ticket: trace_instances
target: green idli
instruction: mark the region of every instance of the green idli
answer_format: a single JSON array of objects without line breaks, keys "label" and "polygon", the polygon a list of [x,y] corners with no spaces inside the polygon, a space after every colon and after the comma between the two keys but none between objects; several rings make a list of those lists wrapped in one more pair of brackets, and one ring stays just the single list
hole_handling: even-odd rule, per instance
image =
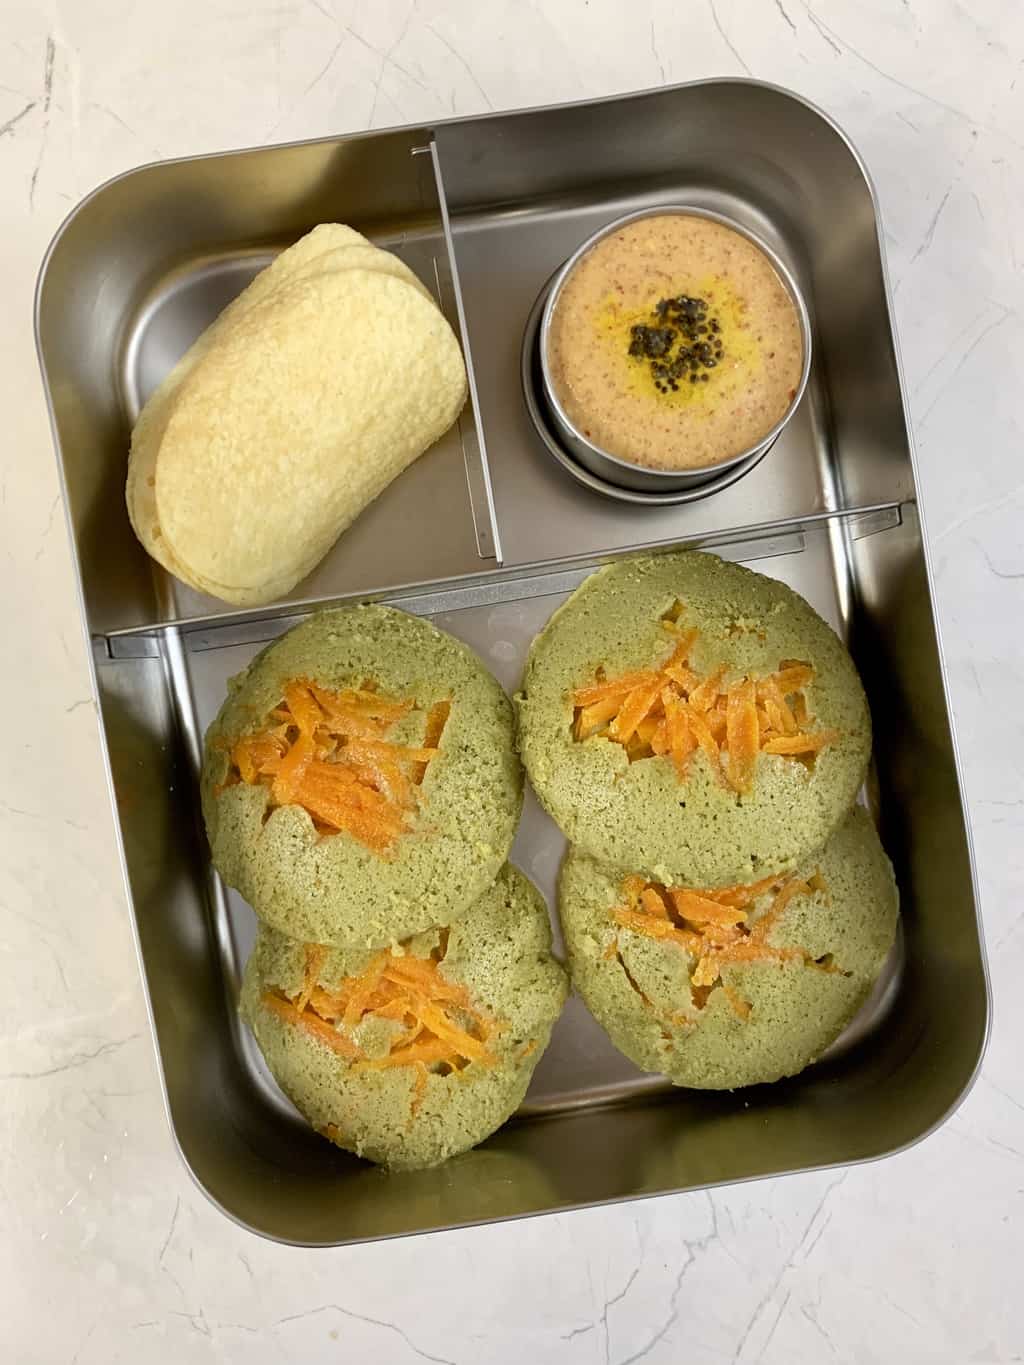
[{"label": "green idli", "polygon": [[381,947],[458,918],[492,881],[510,849],[522,804],[522,772],[513,747],[511,706],[499,685],[470,649],[424,620],[384,606],[366,605],[319,613],[266,648],[229,685],[229,694],[207,734],[200,794],[214,865],[268,924],[299,939],[338,945]]},{"label": "green idli", "polygon": [[[865,775],[871,745],[870,716],[857,672],[842,642],[805,601],[784,584],[705,553],[689,552],[617,562],[590,576],[555,614],[532,645],[517,703],[520,752],[539,799],[573,843],[601,862],[665,881],[707,886],[752,881],[792,867],[827,840],[852,803]],[[635,730],[626,714],[636,701],[645,718]]]},{"label": "green idli", "polygon": [[475,904],[449,928],[430,930],[383,952],[316,948],[262,926],[244,976],[240,1007],[278,1084],[315,1128],[338,1145],[372,1161],[397,1169],[427,1168],[472,1147],[493,1133],[519,1106],[567,995],[566,973],[552,957],[548,912],[539,893],[517,869],[507,865]]},{"label": "green idli", "polygon": [[651,885],[601,866],[575,849],[568,855],[560,878],[559,907],[573,984],[617,1048],[645,1071],[663,1073],[676,1085],[708,1089],[732,1089],[796,1074],[818,1058],[852,1020],[873,987],[895,938],[898,897],[891,867],[867,813],[856,806],[822,850],[795,874],[782,874],[772,885],[756,884],[749,899],[739,887],[718,893],[720,900],[711,904],[699,893],[682,892],[678,901],[662,886],[650,902]]}]

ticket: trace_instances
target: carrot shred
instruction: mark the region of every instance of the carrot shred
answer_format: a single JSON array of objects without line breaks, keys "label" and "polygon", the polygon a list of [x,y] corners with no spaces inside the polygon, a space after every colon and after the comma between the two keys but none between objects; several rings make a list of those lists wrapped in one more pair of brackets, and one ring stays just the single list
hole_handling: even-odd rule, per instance
[{"label": "carrot shred", "polygon": [[[611,915],[617,925],[660,941],[676,943],[694,962],[690,977],[691,1006],[702,1011],[714,990],[725,987],[721,977],[722,969],[730,964],[799,962],[820,971],[841,972],[828,954],[826,959],[813,959],[805,949],[790,946],[778,947],[767,944],[767,935],[796,895],[827,894],[827,886],[818,870],[808,881],[795,876],[767,878],[758,882],[706,891],[648,882],[637,876],[627,878],[620,887],[626,903],[612,908]],[[769,909],[758,920],[750,922],[745,908],[771,890],[776,891]],[[751,1005],[735,994],[727,996],[733,1009],[743,1018],[749,1017]],[[617,939],[603,955],[607,961],[619,956]]]},{"label": "carrot shred", "polygon": [[285,707],[298,727],[301,734],[311,737],[315,736],[318,727],[324,718],[324,714],[307,684],[297,680],[293,680],[283,685]]},{"label": "carrot shred", "polygon": [[600,682],[593,685],[576,689],[571,696],[576,707],[584,707],[610,697],[622,697],[635,688],[653,682],[657,676],[653,670],[628,673],[615,680],[608,682]]},{"label": "carrot shred", "polygon": [[281,758],[286,751],[286,743],[272,736],[251,736],[240,740],[232,747],[230,757],[233,764],[237,768],[242,781],[249,783],[255,782],[260,769],[269,763]]},{"label": "carrot shred", "polygon": [[304,978],[302,989],[295,1002],[297,1008],[300,1012],[306,1008],[317,981],[328,951],[325,946],[316,944],[307,944],[305,951]]},{"label": "carrot shred", "polygon": [[686,704],[679,701],[672,701],[665,704],[668,747],[676,773],[680,780],[685,778],[690,756],[697,745],[697,740],[689,720]]},{"label": "carrot shred", "polygon": [[449,1044],[458,1055],[472,1061],[489,1060],[490,1056],[485,1041],[477,1038],[451,1021],[443,1009],[431,1002],[423,1000],[416,1003],[417,1012],[424,1025],[429,1029],[443,1042]]},{"label": "carrot shred", "polygon": [[620,908],[614,911],[615,920],[623,927],[631,929],[651,937],[677,942],[692,954],[697,953],[704,942],[700,934],[680,928],[669,919],[664,920],[653,918],[642,911]]},{"label": "carrot shred", "polygon": [[269,991],[263,998],[263,1004],[285,1022],[302,1029],[326,1044],[332,1050],[350,1059],[356,1058],[359,1054],[354,1044],[341,1035],[317,1014],[307,1009],[300,1011],[292,1001],[281,995]]},{"label": "carrot shred", "polygon": [[423,744],[424,749],[437,751],[452,708],[450,699],[445,699],[433,705],[428,712],[424,735]]},{"label": "carrot shred", "polygon": [[681,633],[670,657],[662,667],[663,672],[669,668],[682,667],[687,664],[691,650],[699,637],[699,631],[695,629],[689,629]]},{"label": "carrot shred", "polygon": [[780,688],[774,678],[767,678],[757,684],[757,694],[764,707],[766,718],[770,727],[781,734],[795,734],[798,728],[795,716]]},{"label": "carrot shred", "polygon": [[660,695],[663,681],[657,676],[653,682],[638,685],[627,694],[621,708],[609,728],[611,737],[623,744],[627,743],[646,716]]},{"label": "carrot shred", "polygon": [[687,780],[691,753],[700,748],[717,780],[741,795],[753,790],[758,752],[774,753],[812,767],[817,753],[840,736],[838,731],[813,731],[803,690],[814,679],[813,667],[801,660],[782,660],[775,673],[759,679],[743,677],[727,683],[727,665],[719,664],[703,677],[692,668],[691,656],[700,634],[695,628],[682,628],[671,614],[660,620],[675,638],[671,653],[656,669],[632,671],[608,680],[598,667],[596,682],[573,689],[568,695],[573,707],[571,734],[578,743],[600,736],[623,746],[629,763],[650,758],[670,758],[680,782]]},{"label": "carrot shred", "polygon": [[704,753],[713,774],[718,780],[724,782],[724,776],[722,772],[719,746],[709,726],[706,716],[686,708],[687,722],[699,748]]},{"label": "carrot shred", "polygon": [[659,890],[651,886],[646,888],[641,892],[640,901],[643,911],[654,918],[669,919],[669,912],[664,899]]},{"label": "carrot shred", "polygon": [[782,660],[779,669],[773,676],[775,682],[785,697],[804,690],[813,679],[814,671],[810,665],[802,661],[796,660]]},{"label": "carrot shred", "polygon": [[669,733],[668,722],[667,713],[659,718],[650,739],[651,752],[658,757],[671,751],[671,744]]},{"label": "carrot shred", "polygon": [[315,757],[315,744],[311,735],[300,732],[291,748],[275,766],[271,790],[274,802],[279,805],[292,804],[296,791],[304,779],[308,767]]},{"label": "carrot shred", "polygon": [[725,948],[733,944],[743,941],[745,925],[741,924],[722,924],[708,921],[701,923],[698,927],[709,945],[718,948]]},{"label": "carrot shred", "polygon": [[[424,1097],[429,1072],[456,1073],[473,1064],[489,1066],[497,1061],[490,1042],[504,1026],[475,1004],[465,987],[443,976],[439,969],[448,945],[444,940],[428,958],[418,958],[393,948],[373,955],[359,974],[345,978],[329,991],[316,984],[327,950],[316,945],[306,945],[304,982],[294,999],[279,991],[266,992],[262,1003],[284,1023],[302,1030],[351,1063],[354,1069],[376,1071],[405,1066],[414,1067],[409,1118],[413,1119]],[[386,1054],[372,1057],[356,1042],[359,1025],[374,1017],[393,1025]]]},{"label": "carrot shred", "polygon": [[452,1070],[462,1069],[449,1044],[438,1038],[432,1038],[410,1044],[381,1057],[360,1059],[355,1065],[361,1070],[384,1070],[412,1064],[425,1064],[429,1065],[444,1064],[450,1066]]},{"label": "carrot shred", "polygon": [[716,705],[705,713],[705,719],[709,730],[716,744],[721,748],[726,739],[727,712],[726,701],[725,697],[720,697]]},{"label": "carrot shred", "polygon": [[369,1004],[377,989],[389,955],[387,952],[381,952],[372,960],[348,996],[342,1018],[343,1025],[350,1030],[358,1024],[363,1014],[369,1008]]},{"label": "carrot shred", "polygon": [[[741,908],[724,905],[702,893],[682,888],[670,888],[668,894],[674,907],[680,916],[701,925],[734,925],[743,923],[746,919],[746,912]],[[642,894],[641,903],[647,908]]]},{"label": "carrot shred", "polygon": [[689,667],[678,665],[668,665],[662,670],[666,678],[677,685],[683,692],[692,694],[695,689],[699,686],[701,681],[698,675],[689,668]]},{"label": "carrot shred", "polygon": [[752,941],[763,943],[767,940],[767,935],[775,926],[792,899],[798,894],[811,895],[811,888],[804,880],[792,878],[781,887],[768,910],[756,921],[751,930]]},{"label": "carrot shred", "polygon": [[751,884],[739,884],[703,892],[706,897],[722,905],[745,909],[758,898],[779,884],[781,879],[776,875]]},{"label": "carrot shred", "polygon": [[[428,711],[422,747],[424,752],[433,757],[439,752],[441,739],[449,719],[451,708],[450,698],[434,704]],[[413,766],[413,780],[417,785],[421,784],[426,774],[430,758],[426,758]]]},{"label": "carrot shred", "polygon": [[300,677],[284,682],[281,702],[270,710],[264,730],[237,739],[230,748],[230,765],[226,780],[218,786],[218,795],[236,782],[269,787],[267,814],[281,805],[298,805],[305,809],[322,835],[348,834],[382,857],[389,853],[396,839],[411,830],[410,819],[422,797],[416,792],[436,754],[450,715],[451,700],[435,703],[426,714],[422,745],[401,744],[388,739],[389,729],[416,706],[412,699],[393,699],[379,693],[371,679],[359,686],[334,692]]},{"label": "carrot shred", "polygon": [[803,754],[816,754],[839,738],[839,732],[834,730],[825,730],[807,734],[785,734],[769,740],[764,746],[765,752],[784,756],[795,756]]},{"label": "carrot shred", "polygon": [[621,702],[620,695],[612,695],[597,700],[582,708],[576,716],[574,733],[577,740],[585,739],[599,730],[618,713]]},{"label": "carrot shred", "polygon": [[737,793],[743,794],[749,792],[753,785],[756,760],[760,745],[760,737],[756,711],[756,686],[752,680],[746,679],[730,685],[727,695],[726,718],[726,740],[728,748],[726,775],[730,784]]},{"label": "carrot shred", "polygon": [[831,904],[831,899],[830,894],[826,883],[821,873],[820,869],[816,869],[815,873],[808,879],[807,883],[812,893],[820,894],[824,897],[826,904]]},{"label": "carrot shred", "polygon": [[701,712],[706,712],[714,705],[721,691],[721,686],[726,674],[725,666],[719,666],[692,690],[688,699],[691,709]]},{"label": "carrot shred", "polygon": [[730,946],[715,954],[722,965],[741,962],[793,961],[806,958],[806,954],[800,948],[778,948],[747,940]]},{"label": "carrot shred", "polygon": [[635,737],[639,743],[649,746],[655,731],[661,722],[662,717],[649,715],[636,726]]}]

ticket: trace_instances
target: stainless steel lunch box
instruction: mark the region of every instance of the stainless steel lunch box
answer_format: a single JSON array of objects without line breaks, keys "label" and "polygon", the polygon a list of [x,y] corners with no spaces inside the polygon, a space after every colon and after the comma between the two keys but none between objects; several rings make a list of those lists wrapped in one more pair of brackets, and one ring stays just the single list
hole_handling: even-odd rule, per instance
[{"label": "stainless steel lunch box", "polygon": [[[188,1169],[213,1201],[241,1225],[286,1243],[330,1245],[683,1190],[873,1158],[907,1147],[943,1121],[970,1087],[987,1037],[988,993],[965,823],[934,622],[876,203],[864,166],[838,127],[799,97],[762,83],[729,78],[605,100],[148,165],[100,187],[64,223],[44,260],[37,293],[37,336],[63,484],[126,880],[172,1131]],[[251,910],[213,874],[198,812],[200,742],[228,682],[264,643],[323,603],[374,598],[426,615],[473,646],[508,689],[516,688],[529,640],[586,572],[617,555],[696,546],[751,563],[796,587],[849,642],[874,710],[876,756],[866,792],[901,885],[903,937],[873,1000],[828,1056],[795,1079],[731,1094],[678,1091],[630,1066],[575,999],[570,1000],[518,1117],[478,1149],[436,1170],[387,1176],[317,1138],[273,1083],[236,1012],[238,978],[255,931]],[[347,221],[401,256],[432,290],[463,339],[473,395],[457,428],[407,471],[353,525],[311,577],[273,607],[235,611],[166,577],[134,540],[123,503],[128,437],[141,403],[192,340],[275,253],[319,221]],[[804,399],[767,457],[709,495],[642,504],[596,496],[552,457],[532,422],[521,384],[523,331],[546,281],[601,226],[626,214],[684,202],[721,213],[767,242],[796,281],[814,325],[815,353]],[[512,857],[553,902],[563,837],[529,799]]]}]

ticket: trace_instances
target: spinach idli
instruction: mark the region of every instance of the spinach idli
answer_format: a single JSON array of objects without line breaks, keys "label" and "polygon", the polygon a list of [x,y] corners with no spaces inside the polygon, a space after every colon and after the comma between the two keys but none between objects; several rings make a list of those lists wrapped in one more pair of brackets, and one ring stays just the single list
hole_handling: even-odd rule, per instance
[{"label": "spinach idli", "polygon": [[459,916],[482,893],[501,868],[513,839],[522,803],[522,771],[513,746],[511,705],[497,682],[468,648],[422,619],[383,606],[366,605],[319,613],[263,650],[229,686],[229,694],[207,734],[200,794],[214,865],[266,923],[298,939],[377,949]]},{"label": "spinach idli", "polygon": [[677,1086],[726,1090],[794,1075],[818,1058],[850,1022],[868,996],[895,938],[898,896],[891,867],[866,811],[856,806],[823,849],[796,872],[775,875],[750,885],[709,890],[650,883],[642,876],[624,876],[573,850],[562,868],[559,907],[574,986],[617,1048],[646,1071],[663,1073]]},{"label": "spinach idli", "polygon": [[508,864],[475,904],[449,927],[432,929],[378,953],[305,945],[263,926],[244,975],[240,1007],[277,1082],[314,1127],[339,1146],[395,1170],[429,1167],[474,1146],[494,1132],[519,1106],[567,995],[566,973],[550,954],[551,926],[542,897],[522,874]]},{"label": "spinach idli", "polygon": [[533,642],[517,702],[520,751],[539,799],[572,842],[597,860],[663,881],[711,887],[752,880],[793,867],[828,838],[851,805],[865,775],[871,744],[870,718],[862,686],[848,652],[828,625],[791,588],[703,552],[688,552],[617,562],[588,577]]}]

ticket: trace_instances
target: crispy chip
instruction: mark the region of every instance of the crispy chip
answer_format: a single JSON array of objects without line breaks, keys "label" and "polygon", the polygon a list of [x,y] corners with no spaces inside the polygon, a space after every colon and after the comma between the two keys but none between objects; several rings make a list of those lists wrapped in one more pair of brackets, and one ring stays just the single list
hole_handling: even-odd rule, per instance
[{"label": "crispy chip", "polygon": [[164,563],[196,585],[228,601],[250,605],[280,597],[311,571],[355,517],[453,424],[466,397],[466,375],[458,340],[433,300],[396,270],[381,271],[368,259],[363,267],[322,271],[286,280],[231,324],[222,327],[163,406],[158,421],[139,422],[133,441],[133,464],[144,458],[152,467],[155,527],[138,515],[138,495],[128,496],[145,546],[165,545]]}]

